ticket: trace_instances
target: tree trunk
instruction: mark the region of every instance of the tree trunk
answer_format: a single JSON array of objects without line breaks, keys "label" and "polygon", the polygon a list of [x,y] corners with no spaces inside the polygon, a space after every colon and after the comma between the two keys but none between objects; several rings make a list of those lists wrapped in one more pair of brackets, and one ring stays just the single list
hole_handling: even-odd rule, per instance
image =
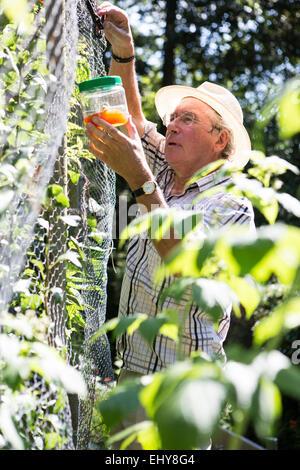
[{"label": "tree trunk", "polygon": [[178,0],[166,0],[166,20],[165,39],[163,51],[164,55],[163,70],[162,86],[174,84],[175,78],[175,57],[176,35],[175,28]]}]

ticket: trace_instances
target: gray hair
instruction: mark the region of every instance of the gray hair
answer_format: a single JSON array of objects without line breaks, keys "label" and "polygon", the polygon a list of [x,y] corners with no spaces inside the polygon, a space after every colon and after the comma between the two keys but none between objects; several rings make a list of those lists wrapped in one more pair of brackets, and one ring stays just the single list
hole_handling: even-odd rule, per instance
[{"label": "gray hair", "polygon": [[215,111],[216,119],[214,124],[212,124],[212,128],[211,133],[214,129],[220,132],[223,130],[226,130],[228,134],[228,141],[220,156],[221,158],[225,159],[229,159],[230,155],[232,155],[234,151],[235,147],[234,144],[234,138],[233,133],[230,127],[226,124],[221,115],[214,110]]}]

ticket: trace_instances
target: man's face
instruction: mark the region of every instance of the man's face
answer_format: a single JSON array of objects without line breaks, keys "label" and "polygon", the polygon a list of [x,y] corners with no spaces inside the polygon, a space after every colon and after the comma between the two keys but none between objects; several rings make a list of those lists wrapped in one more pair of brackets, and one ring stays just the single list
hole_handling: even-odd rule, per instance
[{"label": "man's face", "polygon": [[[190,177],[197,171],[204,166],[220,158],[220,154],[227,142],[228,135],[213,128],[216,121],[216,113],[210,106],[196,98],[188,97],[182,100],[172,113],[173,117],[167,128],[165,152],[166,160],[178,176],[185,177]],[[186,123],[180,119],[183,113],[192,113],[195,118],[192,122],[188,121]]]}]

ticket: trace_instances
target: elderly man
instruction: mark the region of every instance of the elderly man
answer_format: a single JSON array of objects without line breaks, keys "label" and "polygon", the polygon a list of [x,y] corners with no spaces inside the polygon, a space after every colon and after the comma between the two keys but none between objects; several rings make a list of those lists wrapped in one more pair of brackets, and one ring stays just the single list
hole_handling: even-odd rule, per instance
[{"label": "elderly man", "polygon": [[[129,137],[96,117],[87,127],[86,133],[91,142],[91,151],[125,179],[138,202],[150,212],[153,207],[184,209],[188,206],[203,213],[202,232],[207,233],[210,229],[237,224],[253,225],[253,209],[248,201],[236,198],[221,190],[223,181],[216,181],[216,170],[187,186],[188,182],[195,173],[204,166],[221,158],[228,158],[240,168],[246,164],[250,149],[250,141],[243,123],[242,111],[236,98],[226,89],[213,83],[204,82],[197,88],[181,86],[170,86],[162,88],[156,95],[155,101],[158,113],[167,127],[165,138],[158,133],[155,125],[146,121],[142,111],[134,64],[134,47],[127,16],[123,11],[105,1],[99,8],[98,14],[104,18],[104,31],[113,48],[110,75],[121,75],[126,94],[130,116],[127,124]],[[161,309],[172,308],[182,315],[187,303],[187,294],[178,305],[169,297],[159,307],[159,301],[162,291],[169,285],[167,280],[155,285],[153,279],[154,271],[179,241],[171,233],[170,237],[157,241],[137,236],[130,241],[120,300],[119,315],[134,315],[142,312],[154,318]],[[125,334],[118,340],[117,349],[124,362],[121,375],[151,374],[175,362],[177,353],[176,346],[173,340],[163,335],[157,335],[151,346],[137,333],[130,336]],[[188,356],[192,351],[201,350],[212,356],[223,354],[222,345],[228,331],[230,315],[230,306],[225,310],[216,332],[208,316],[198,306],[191,303],[183,331],[182,346],[184,355]],[[194,199],[205,190],[216,187],[221,189],[193,204]]]}]

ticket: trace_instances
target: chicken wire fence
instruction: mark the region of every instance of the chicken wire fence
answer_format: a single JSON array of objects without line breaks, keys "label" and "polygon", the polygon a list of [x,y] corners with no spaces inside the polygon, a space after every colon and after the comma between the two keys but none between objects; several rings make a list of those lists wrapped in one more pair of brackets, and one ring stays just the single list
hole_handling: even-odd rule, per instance
[{"label": "chicken wire fence", "polygon": [[[45,448],[45,433],[57,428],[62,439],[55,441],[51,448],[88,449],[96,382],[114,379],[108,340],[104,335],[91,343],[90,338],[105,321],[106,305],[107,263],[112,247],[112,226],[115,198],[115,175],[109,168],[89,154],[81,137],[82,147],[78,143],[69,159],[70,145],[67,129],[75,129],[80,137],[83,119],[78,102],[71,108],[78,57],[84,57],[89,79],[106,75],[103,59],[106,43],[103,33],[96,27],[91,10],[95,5],[93,1],[80,0],[30,1],[28,8],[32,15],[30,27],[26,31],[20,26],[13,30],[12,25],[6,24],[2,34],[6,43],[0,67],[1,95],[6,111],[0,130],[0,186],[2,199],[0,203],[0,316],[7,314],[39,317],[39,333],[47,343],[59,350],[69,364],[80,368],[88,388],[87,398],[78,402],[76,396],[69,395],[61,411],[57,412],[55,408],[61,392],[36,373],[26,384],[22,394],[33,396],[36,415],[35,432],[29,427],[25,402],[15,403],[14,415],[18,421],[19,432],[23,435],[29,448]],[[74,164],[77,170],[77,177],[74,181]],[[14,50],[8,36],[13,36]],[[0,442],[5,448],[5,437]]]}]

